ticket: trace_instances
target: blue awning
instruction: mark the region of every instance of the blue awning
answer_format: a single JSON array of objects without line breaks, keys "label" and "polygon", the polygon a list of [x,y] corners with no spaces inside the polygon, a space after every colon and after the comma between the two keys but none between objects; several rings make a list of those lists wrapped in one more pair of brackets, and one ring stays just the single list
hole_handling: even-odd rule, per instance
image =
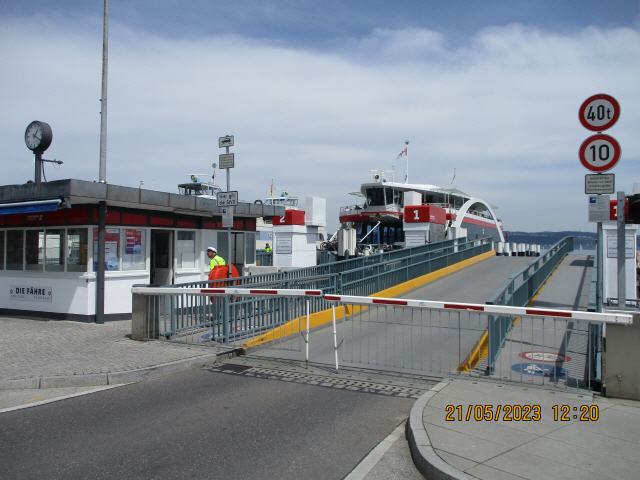
[{"label": "blue awning", "polygon": [[62,202],[62,199],[52,199],[48,200],[30,201],[0,204],[0,215],[28,213],[38,213],[58,210]]}]

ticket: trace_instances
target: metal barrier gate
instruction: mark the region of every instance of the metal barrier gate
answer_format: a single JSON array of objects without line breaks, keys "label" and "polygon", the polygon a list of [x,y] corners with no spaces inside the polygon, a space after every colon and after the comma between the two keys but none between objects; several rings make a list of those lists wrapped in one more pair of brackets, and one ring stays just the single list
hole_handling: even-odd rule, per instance
[{"label": "metal barrier gate", "polygon": [[[343,261],[313,268],[313,272],[324,271],[330,272],[317,275],[298,276],[300,272],[296,270],[286,273],[289,277],[281,277],[282,274],[267,274],[216,281],[205,281],[154,288],[158,291],[169,292],[165,297],[146,300],[152,304],[144,305],[133,298],[133,314],[143,307],[151,316],[149,320],[155,322],[154,338],[164,338],[184,342],[197,343],[201,341],[200,332],[208,329],[213,340],[225,343],[231,343],[259,334],[301,315],[301,307],[288,298],[273,299],[232,297],[211,299],[191,294],[193,288],[246,287],[255,290],[288,289],[319,290],[323,293],[369,295],[406,281],[476,256],[491,250],[491,241],[486,238],[472,241],[447,241],[440,245],[430,245],[430,250],[416,246],[418,253],[402,251],[402,255],[395,252],[362,258],[369,259],[376,257],[375,261],[354,259],[345,261],[353,268],[338,271],[334,269],[344,269]],[[328,308],[326,301],[319,299],[310,305],[312,314]]]},{"label": "metal barrier gate", "polygon": [[[382,369],[390,371],[439,376],[455,373],[494,316],[509,318],[513,326],[509,339],[494,362],[494,368],[487,374],[491,378],[527,384],[568,388],[591,388],[592,380],[587,370],[579,366],[590,363],[589,326],[609,323],[630,324],[633,316],[622,313],[597,313],[507,306],[380,298],[327,294],[319,290],[269,290],[234,288],[203,289],[191,288],[188,293],[211,301],[213,317],[216,309],[232,298],[251,299],[255,302],[286,302],[288,311],[300,314],[292,320],[286,320],[258,336],[238,336],[232,342],[258,354],[330,365],[337,369],[344,366]],[[154,308],[158,300],[185,293],[171,288],[133,287],[134,298],[148,309]],[[151,338],[158,333],[156,321],[150,321],[155,312],[142,310],[134,311],[133,329],[135,338]],[[561,340],[567,333],[585,336],[584,350],[567,352]],[[215,339],[215,329],[220,327],[212,320],[211,326],[195,329],[184,336]],[[320,312],[311,313],[314,304],[328,307]]]}]

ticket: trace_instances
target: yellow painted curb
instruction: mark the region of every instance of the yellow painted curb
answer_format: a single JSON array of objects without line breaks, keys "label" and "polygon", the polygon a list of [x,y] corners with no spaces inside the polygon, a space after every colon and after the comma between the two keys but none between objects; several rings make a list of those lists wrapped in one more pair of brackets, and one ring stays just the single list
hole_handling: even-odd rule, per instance
[{"label": "yellow painted curb", "polygon": [[[371,297],[396,297],[456,272],[494,256],[496,251],[489,251],[446,267],[372,294]],[[263,345],[270,342],[296,334],[306,329],[306,315],[294,319],[282,325],[249,340],[243,344],[243,348],[248,349]],[[312,329],[332,322],[332,308],[310,314],[309,321],[309,328]],[[341,319],[345,316],[345,309],[347,315],[357,314],[364,310],[368,307],[356,306],[337,306],[336,311],[336,320]]]},{"label": "yellow painted curb", "polygon": [[[488,343],[489,337],[487,328],[482,334],[478,341],[464,361],[457,367],[457,371],[464,372],[468,372],[474,369],[478,363],[488,356]],[[564,257],[552,271],[530,300],[527,305],[530,306],[535,302],[555,273],[564,259]],[[521,317],[517,316],[512,321],[512,325],[517,325]]]}]

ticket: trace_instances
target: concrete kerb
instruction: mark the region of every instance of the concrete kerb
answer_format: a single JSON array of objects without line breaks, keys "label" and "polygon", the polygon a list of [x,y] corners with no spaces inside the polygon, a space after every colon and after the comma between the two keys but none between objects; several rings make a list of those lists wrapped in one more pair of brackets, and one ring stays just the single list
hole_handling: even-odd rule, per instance
[{"label": "concrete kerb", "polygon": [[233,349],[228,351],[202,355],[137,369],[123,371],[86,374],[51,376],[0,380],[0,390],[38,389],[74,387],[103,386],[139,382],[145,380],[155,379],[165,375],[185,370],[197,366],[204,366],[213,361],[237,356],[241,354],[240,349]]},{"label": "concrete kerb", "polygon": [[433,387],[416,401],[412,407],[409,418],[406,423],[405,433],[409,446],[412,458],[418,470],[427,478],[435,480],[474,480],[476,478],[458,470],[447,463],[435,452],[423,423],[423,411],[433,396],[448,386],[450,380],[445,379]]}]

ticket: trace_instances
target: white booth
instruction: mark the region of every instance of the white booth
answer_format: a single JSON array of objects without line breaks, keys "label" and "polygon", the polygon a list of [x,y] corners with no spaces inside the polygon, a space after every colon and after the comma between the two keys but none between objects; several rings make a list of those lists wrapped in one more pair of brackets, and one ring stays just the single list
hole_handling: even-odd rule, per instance
[{"label": "white booth", "polygon": [[205,250],[210,244],[241,271],[244,265],[255,264],[255,234],[256,218],[267,213],[275,215],[283,213],[283,208],[246,204],[238,204],[231,234],[231,258],[227,258],[228,234],[222,227],[222,218],[214,200],[204,198],[75,180],[62,180],[39,184],[0,186],[0,314],[86,321],[95,321],[97,289],[98,202],[106,202],[104,314],[107,320],[131,318],[131,287],[135,284],[151,284],[166,285],[205,280],[209,270]]}]

